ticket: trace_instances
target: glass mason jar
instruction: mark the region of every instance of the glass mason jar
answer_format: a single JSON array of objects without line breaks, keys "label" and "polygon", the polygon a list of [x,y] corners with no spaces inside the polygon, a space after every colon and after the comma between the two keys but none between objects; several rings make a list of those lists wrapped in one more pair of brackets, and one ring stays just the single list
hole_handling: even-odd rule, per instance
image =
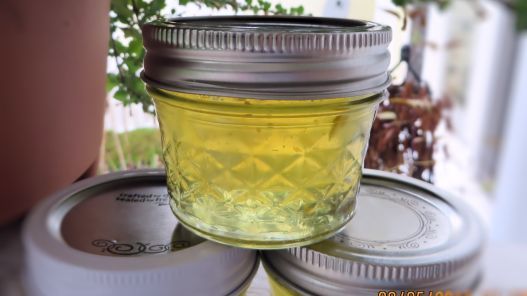
[{"label": "glass mason jar", "polygon": [[142,28],[146,53],[142,76],[154,101],[162,135],[163,155],[166,164],[167,178],[173,212],[184,225],[201,236],[221,243],[250,248],[271,249],[310,244],[325,239],[340,230],[352,217],[371,125],[379,102],[383,99],[389,79],[387,72],[389,57],[387,48],[392,34],[388,27],[361,21],[305,17],[239,17],[181,18],[147,24]]}]

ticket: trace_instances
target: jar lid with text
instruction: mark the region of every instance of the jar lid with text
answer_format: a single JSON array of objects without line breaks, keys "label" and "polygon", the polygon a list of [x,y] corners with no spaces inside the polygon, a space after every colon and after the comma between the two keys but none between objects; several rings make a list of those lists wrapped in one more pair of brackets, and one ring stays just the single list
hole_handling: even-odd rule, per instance
[{"label": "jar lid with text", "polygon": [[234,248],[207,241],[186,230],[178,221],[170,210],[165,173],[157,170],[142,170],[116,173],[92,178],[75,184],[48,198],[35,208],[26,221],[23,233],[23,241],[26,253],[26,270],[24,276],[29,296],[94,295],[238,295],[247,288],[258,267],[258,257],[255,251]]}]

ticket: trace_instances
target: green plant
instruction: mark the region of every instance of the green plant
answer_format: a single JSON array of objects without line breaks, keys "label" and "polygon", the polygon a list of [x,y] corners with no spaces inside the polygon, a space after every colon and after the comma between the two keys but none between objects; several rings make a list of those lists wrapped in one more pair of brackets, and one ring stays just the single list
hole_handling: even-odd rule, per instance
[{"label": "green plant", "polygon": [[[145,91],[144,85],[139,76],[142,66],[144,54],[144,49],[142,45],[141,26],[145,23],[163,18],[162,14],[170,0],[111,0],[110,27],[111,37],[109,43],[109,55],[115,62],[117,69],[116,73],[112,72],[108,73],[107,86],[107,92],[113,92],[114,97],[125,105],[136,103],[141,104],[145,112],[153,113],[154,111],[151,100]],[[269,2],[264,0],[180,0],[179,5],[194,4],[215,9],[230,8],[236,13],[245,12],[268,15],[301,15],[305,12],[302,6],[294,7],[287,9],[280,4],[273,5]],[[175,9],[171,9],[171,14],[179,14]]]},{"label": "green plant", "polygon": [[129,169],[150,168],[159,168],[163,166],[161,144],[159,140],[160,136],[159,130],[154,128],[145,128],[121,133],[116,133],[112,131],[107,131],[105,135],[105,141],[103,149],[103,159],[104,163],[101,163],[100,168],[102,173]]},{"label": "green plant", "polygon": [[[429,182],[434,182],[434,152],[438,149],[436,131],[439,124],[443,122],[449,127],[448,111],[451,106],[450,98],[446,97],[432,99],[432,95],[426,83],[420,79],[424,48],[426,44],[427,4],[435,4],[441,9],[446,9],[454,0],[391,0],[396,5],[403,8],[403,31],[406,27],[407,19],[411,19],[414,24],[411,29],[411,39],[406,61],[412,71],[412,77],[408,77],[402,85],[393,85],[389,88],[390,96],[380,107],[372,128],[365,164],[366,168],[371,168],[405,174]],[[527,0],[498,0],[517,14],[517,26],[519,30],[527,30]],[[483,17],[484,13],[476,0],[466,0],[471,2],[477,14]],[[399,16],[398,11],[386,10],[390,13]]]},{"label": "green plant", "polygon": [[518,30],[522,31],[526,31],[527,29],[527,1],[523,0],[506,0],[504,1],[503,1],[505,5],[514,11],[515,11],[517,18],[517,26]]}]

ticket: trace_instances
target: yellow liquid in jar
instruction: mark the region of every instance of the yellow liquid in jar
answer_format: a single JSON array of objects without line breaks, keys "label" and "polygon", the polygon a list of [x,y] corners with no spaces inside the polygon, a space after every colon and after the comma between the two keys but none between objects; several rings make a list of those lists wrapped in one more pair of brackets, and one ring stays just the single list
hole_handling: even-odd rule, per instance
[{"label": "yellow liquid in jar", "polygon": [[242,247],[269,249],[303,245],[319,241],[332,235],[348,222],[353,212],[361,175],[362,164],[373,118],[380,95],[318,100],[268,100],[232,98],[171,92],[152,88],[148,89],[154,100],[162,134],[163,154],[165,162],[172,209],[180,221],[191,230],[206,238],[219,242]]}]

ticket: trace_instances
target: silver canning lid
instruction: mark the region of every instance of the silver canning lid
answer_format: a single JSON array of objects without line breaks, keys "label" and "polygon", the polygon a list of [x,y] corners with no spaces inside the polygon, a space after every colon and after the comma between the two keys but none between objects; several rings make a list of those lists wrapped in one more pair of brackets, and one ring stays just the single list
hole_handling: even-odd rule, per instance
[{"label": "silver canning lid", "polygon": [[349,295],[352,291],[354,295],[376,295],[379,290],[392,290],[415,289],[466,291],[472,288],[479,277],[479,258],[484,242],[484,234],[479,218],[464,203],[441,192],[429,184],[392,174],[369,170],[365,170],[358,199],[356,214],[348,225],[334,237],[315,245],[285,250],[263,252],[263,262],[272,275],[285,285],[303,295]]},{"label": "silver canning lid", "polygon": [[154,170],[122,172],[93,178],[75,184],[47,199],[31,213],[24,227],[23,240],[26,253],[26,283],[28,296],[98,295],[239,295],[248,285],[258,266],[257,252],[220,245],[196,236],[182,227],[169,208],[165,172]]},{"label": "silver canning lid", "polygon": [[149,23],[143,26],[143,38],[146,52],[142,77],[147,84],[164,89],[193,93],[266,99],[306,99],[346,97],[380,92],[386,88],[390,80],[387,69],[391,57],[387,48],[391,40],[391,31],[389,27],[370,22],[354,20],[308,17],[260,16],[221,16],[217,17],[176,18],[165,21]]}]

